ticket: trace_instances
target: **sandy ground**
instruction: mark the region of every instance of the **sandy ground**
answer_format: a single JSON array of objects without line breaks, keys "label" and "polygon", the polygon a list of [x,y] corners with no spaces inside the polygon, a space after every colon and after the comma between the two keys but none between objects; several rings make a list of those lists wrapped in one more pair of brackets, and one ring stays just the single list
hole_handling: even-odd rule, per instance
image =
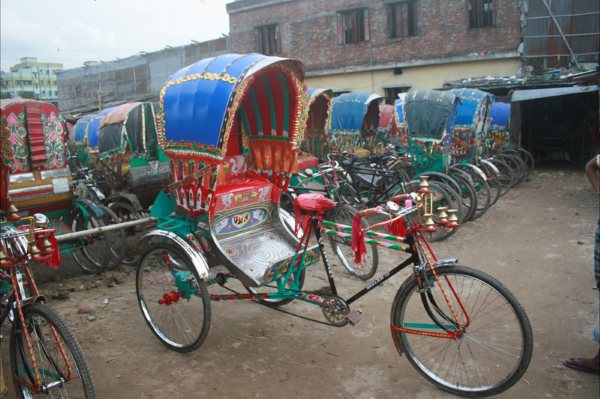
[{"label": "sandy ground", "polygon": [[[356,305],[363,311],[363,319],[355,326],[335,328],[293,317],[250,302],[212,302],[212,323],[208,338],[198,350],[185,354],[171,352],[158,341],[146,326],[136,301],[133,273],[127,267],[96,277],[82,276],[69,259],[57,272],[44,271],[41,291],[55,297],[49,302],[71,326],[83,347],[95,381],[99,398],[171,399],[204,397],[221,398],[399,398],[445,398],[450,396],[431,385],[412,368],[406,359],[398,356],[389,333],[389,313],[392,300],[406,273],[385,283],[383,287],[362,298]],[[516,295],[528,314],[534,331],[534,352],[531,364],[523,379],[499,398],[599,398],[599,377],[563,368],[561,360],[568,356],[593,356],[598,348],[591,336],[599,295],[594,284],[592,259],[598,202],[581,169],[542,168],[535,171],[530,180],[514,188],[481,218],[465,225],[450,239],[435,246],[440,257],[458,257],[461,264],[475,267],[496,277]],[[334,268],[342,296],[356,291],[364,285],[339,266]],[[307,285],[310,289],[326,285],[325,276],[319,264],[310,269]],[[285,309],[322,320],[319,309],[293,302]],[[380,271],[390,269],[397,253],[383,253]],[[5,375],[9,366],[5,340],[1,351]],[[68,299],[56,299],[56,292],[68,292]],[[89,313],[78,313],[83,308]]]}]

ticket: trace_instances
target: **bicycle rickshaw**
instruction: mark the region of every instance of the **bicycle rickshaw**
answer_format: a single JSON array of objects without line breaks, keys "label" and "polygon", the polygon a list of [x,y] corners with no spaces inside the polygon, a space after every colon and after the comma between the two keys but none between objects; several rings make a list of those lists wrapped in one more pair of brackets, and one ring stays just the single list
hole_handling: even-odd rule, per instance
[{"label": "bicycle rickshaw", "polygon": [[331,147],[339,152],[344,152],[355,153],[359,155],[368,155],[370,150],[362,147],[371,147],[375,145],[375,140],[377,136],[377,130],[379,126],[379,106],[383,98],[382,96],[375,94],[359,92],[345,93],[333,98],[332,103],[331,132]]},{"label": "bicycle rickshaw", "polygon": [[74,129],[74,143],[76,147],[76,154],[82,166],[89,166],[94,165],[98,157],[99,149],[99,135],[100,125],[103,117],[112,111],[112,108],[107,108],[97,113],[83,116],[76,123]]},{"label": "bicycle rickshaw", "polygon": [[134,102],[120,105],[112,108],[102,118],[99,131],[99,159],[96,165],[96,169],[106,182],[109,193],[109,205],[120,216],[141,214],[142,209],[147,209],[163,186],[167,184],[169,175],[169,162],[158,145],[156,131],[156,104],[145,102]]},{"label": "bicycle rickshaw", "polygon": [[[332,91],[329,89],[315,88],[308,88],[307,92],[309,97],[309,111],[305,137],[300,149],[305,153],[311,154],[319,161],[325,160],[329,150],[328,138],[331,122],[331,111]],[[300,171],[306,167],[300,160],[299,165]],[[311,168],[316,165],[310,165]]]},{"label": "bicycle rickshaw", "polygon": [[[399,290],[392,306],[391,333],[398,350],[429,380],[443,389],[467,396],[489,395],[504,391],[518,381],[529,364],[532,346],[531,328],[521,307],[499,282],[478,271],[457,266],[453,260],[438,260],[420,232],[440,228],[455,228],[457,216],[447,209],[437,225],[432,221],[426,178],[417,193],[396,198],[386,206],[359,212],[353,224],[360,227],[363,216],[385,212],[393,217],[386,221],[395,235],[357,228],[323,220],[323,213],[334,208],[336,203],[317,194],[300,195],[296,201],[298,225],[284,219],[278,208],[279,192],[286,187],[296,166],[295,157],[304,133],[308,110],[308,100],[303,83],[303,65],[292,60],[254,54],[244,55],[231,54],[203,60],[174,74],[161,90],[161,114],[164,125],[159,131],[159,141],[166,155],[171,158],[171,181],[168,192],[160,193],[151,210],[157,221],[157,229],[147,234],[140,243],[144,249],[136,271],[136,290],[142,314],[154,335],[170,349],[183,352],[199,347],[207,336],[211,318],[210,301],[255,300],[274,307],[296,300],[318,306],[330,326],[341,326],[359,321],[359,311],[349,309],[351,304],[405,267],[412,266],[413,274]],[[364,246],[374,242],[383,247],[408,252],[409,258],[350,298],[344,299],[338,295],[331,267],[326,256],[321,256],[329,284],[328,293],[302,290],[307,268],[325,251],[323,235],[352,235],[357,259],[364,254]],[[239,280],[250,293],[241,293],[232,289],[226,294],[209,294],[208,287],[217,284],[226,288],[231,279]],[[218,256],[229,272],[211,274],[212,256]],[[432,349],[449,357],[425,354]],[[483,305],[487,312],[479,313],[474,307]],[[504,351],[510,352],[510,356],[495,357]],[[470,292],[483,294],[478,300]],[[439,370],[450,370],[441,376]]]},{"label": "bicycle rickshaw", "polygon": [[[56,231],[58,237],[76,231],[96,229],[115,220],[114,214],[96,200],[96,196],[99,192],[93,180],[87,175],[75,175],[70,171],[65,125],[58,109],[52,104],[31,100],[11,99],[2,101],[1,162],[8,168],[8,190],[7,195],[13,208],[12,212],[25,216],[41,213],[50,219],[49,226]],[[85,271],[91,273],[99,273],[109,265],[118,263],[118,259],[113,259],[110,252],[110,242],[118,238],[116,233],[106,234],[97,231],[86,235],[80,235],[78,239],[63,240],[60,249],[62,253],[72,254],[78,265]]]},{"label": "bicycle rickshaw", "polygon": [[487,138],[488,142],[488,147],[493,152],[497,149],[501,148],[508,144],[510,140],[509,128],[508,128],[510,117],[510,103],[494,102],[492,104],[490,113],[491,117]]},{"label": "bicycle rickshaw", "polygon": [[405,121],[403,108],[404,104],[404,100],[406,96],[406,93],[400,93],[399,98],[395,100],[394,105],[394,129],[392,136],[393,137],[392,142],[401,152],[405,152],[408,146],[408,135]]}]

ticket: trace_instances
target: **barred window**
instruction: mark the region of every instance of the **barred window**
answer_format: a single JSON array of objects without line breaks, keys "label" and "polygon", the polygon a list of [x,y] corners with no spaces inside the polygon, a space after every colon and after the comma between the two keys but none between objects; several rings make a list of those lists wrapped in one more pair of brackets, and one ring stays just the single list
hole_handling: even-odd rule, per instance
[{"label": "barred window", "polygon": [[410,0],[391,4],[388,5],[388,29],[390,38],[399,38],[417,35],[416,22],[416,9],[414,0]]},{"label": "barred window", "polygon": [[281,52],[280,44],[279,31],[279,25],[275,24],[270,25],[255,27],[256,51],[265,55],[270,55],[277,54]]},{"label": "barred window", "polygon": [[468,0],[469,24],[469,28],[475,28],[493,26],[495,25],[495,13],[494,0]]},{"label": "barred window", "polygon": [[344,44],[357,43],[365,41],[369,41],[369,32],[368,9],[364,8],[351,10],[338,13],[338,44]]}]

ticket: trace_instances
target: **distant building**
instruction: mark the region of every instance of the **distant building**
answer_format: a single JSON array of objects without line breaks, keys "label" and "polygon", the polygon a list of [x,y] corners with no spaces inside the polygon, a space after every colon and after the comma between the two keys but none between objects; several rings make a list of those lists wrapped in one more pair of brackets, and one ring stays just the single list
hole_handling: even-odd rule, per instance
[{"label": "distant building", "polygon": [[336,91],[366,91],[384,95],[390,104],[400,92],[419,89],[441,88],[446,80],[485,75],[507,76],[517,74],[520,65],[518,49],[521,42],[521,10],[518,1],[478,0],[449,1],[431,0],[373,0],[369,1],[343,0],[238,0],[226,5],[230,20],[230,35],[233,52],[258,52],[300,59],[307,67],[307,84],[316,87],[332,88]]},{"label": "distant building", "polygon": [[3,98],[14,98],[18,97],[31,98],[51,102],[56,102],[58,97],[57,77],[57,73],[63,69],[63,64],[59,63],[39,62],[36,57],[25,57],[20,59],[20,63],[10,67],[10,72],[2,72],[1,77],[2,84],[0,88]]},{"label": "distant building", "polygon": [[228,37],[222,37],[217,39],[201,42],[194,42],[188,45],[175,47],[167,46],[163,50],[146,53],[142,52],[129,57],[108,62],[99,62],[91,61],[87,62],[81,67],[62,71],[58,77],[58,105],[62,112],[75,118],[83,114],[97,111],[112,106],[135,101],[158,101],[160,90],[171,74],[185,66],[205,58],[223,54],[229,51]]}]

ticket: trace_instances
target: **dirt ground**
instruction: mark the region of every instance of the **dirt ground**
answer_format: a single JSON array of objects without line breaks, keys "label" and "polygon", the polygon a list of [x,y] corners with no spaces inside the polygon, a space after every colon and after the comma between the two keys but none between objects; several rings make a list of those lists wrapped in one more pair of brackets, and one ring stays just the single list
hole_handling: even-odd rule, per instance
[{"label": "dirt ground", "polygon": [[[145,324],[136,301],[133,273],[127,267],[96,277],[82,276],[68,258],[61,270],[43,273],[41,290],[50,297],[50,303],[72,327],[82,346],[93,374],[99,398],[168,399],[205,397],[220,398],[445,398],[450,396],[436,388],[420,376],[404,358],[398,356],[389,333],[390,304],[406,273],[385,283],[383,287],[362,298],[356,305],[363,311],[363,318],[357,325],[335,328],[293,317],[250,302],[213,302],[211,330],[207,339],[198,350],[184,355],[170,351],[157,340]],[[537,168],[529,180],[514,188],[479,220],[465,224],[452,238],[435,246],[440,257],[459,257],[459,263],[480,269],[502,281],[516,296],[528,313],[534,332],[534,352],[531,364],[523,379],[499,398],[599,398],[599,377],[563,368],[560,360],[569,356],[593,356],[599,348],[591,337],[599,296],[594,283],[592,258],[596,220],[598,216],[598,197],[593,194],[582,168],[555,167]],[[342,297],[365,286],[339,266],[334,269]],[[305,304],[291,303],[285,309],[322,320],[320,310]],[[308,288],[317,288],[327,284],[320,264],[309,271]],[[380,254],[380,272],[389,269],[398,259],[395,252]],[[5,378],[9,367],[5,340],[2,349]]]}]

